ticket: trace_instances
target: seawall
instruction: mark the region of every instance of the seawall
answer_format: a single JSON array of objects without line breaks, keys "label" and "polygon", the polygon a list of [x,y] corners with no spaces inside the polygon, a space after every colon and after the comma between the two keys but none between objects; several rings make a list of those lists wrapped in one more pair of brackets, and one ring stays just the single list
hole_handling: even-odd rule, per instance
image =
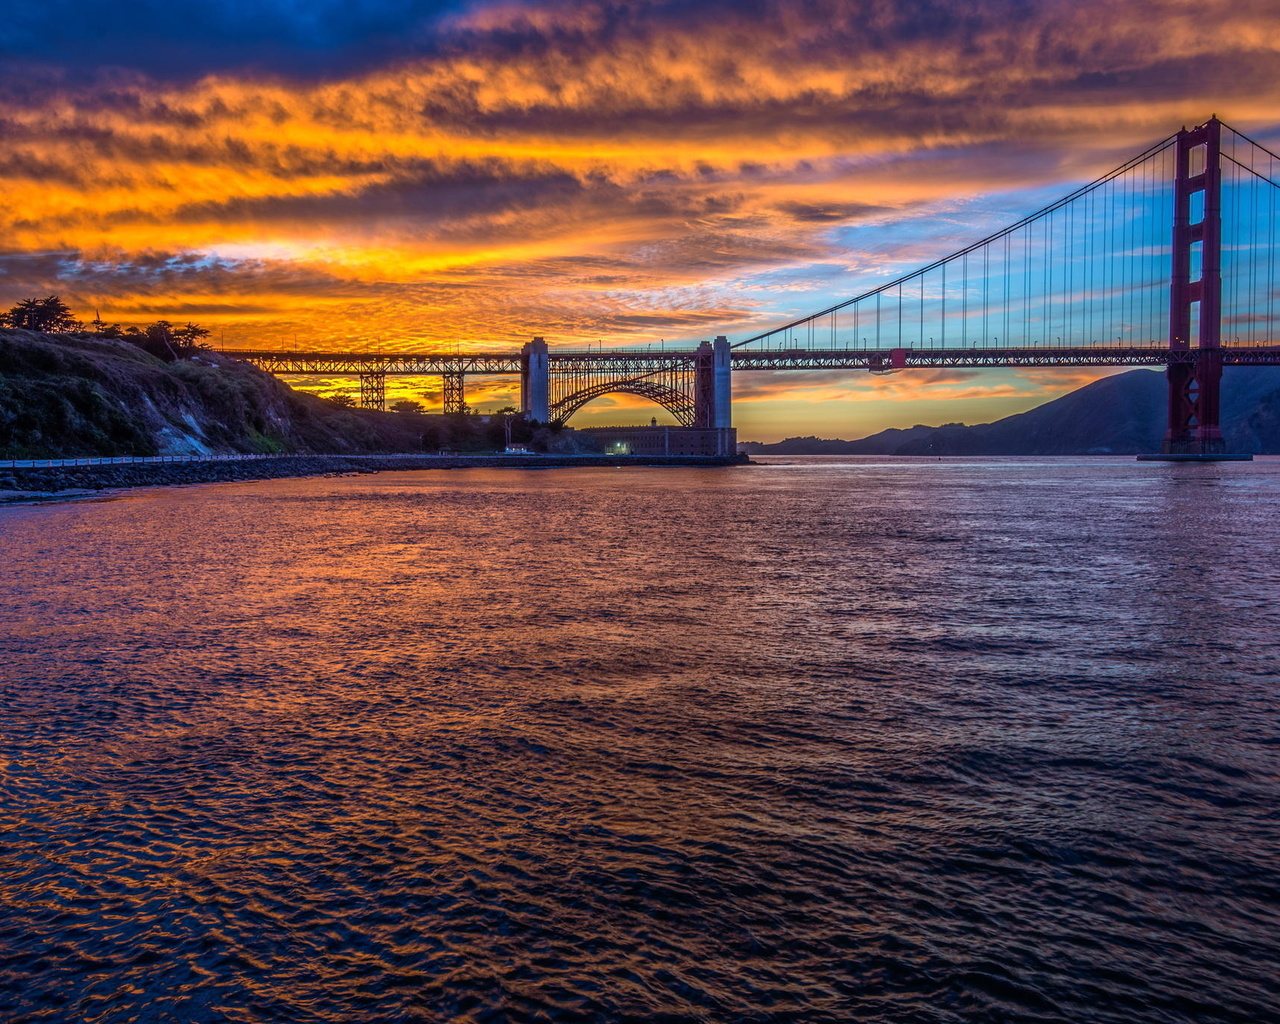
[{"label": "seawall", "polygon": [[438,469],[491,468],[539,469],[577,467],[659,466],[714,467],[751,464],[747,455],[718,457],[688,456],[527,455],[523,456],[477,455],[411,455],[296,455],[236,460],[159,463],[114,463],[7,468],[0,464],[0,501],[19,501],[71,491],[89,491],[146,486],[164,486],[339,474]]}]

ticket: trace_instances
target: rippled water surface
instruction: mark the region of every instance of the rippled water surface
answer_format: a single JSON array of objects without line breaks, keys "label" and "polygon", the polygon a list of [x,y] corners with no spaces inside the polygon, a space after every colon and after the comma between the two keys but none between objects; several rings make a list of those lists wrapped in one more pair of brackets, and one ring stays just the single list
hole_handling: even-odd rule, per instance
[{"label": "rippled water surface", "polygon": [[426,472],[130,491],[111,501],[0,509],[0,1019],[7,1022],[786,1021],[1260,1022],[1280,1019],[1280,557],[1280,464],[1173,466],[1117,460],[946,462],[799,459],[750,468]]}]

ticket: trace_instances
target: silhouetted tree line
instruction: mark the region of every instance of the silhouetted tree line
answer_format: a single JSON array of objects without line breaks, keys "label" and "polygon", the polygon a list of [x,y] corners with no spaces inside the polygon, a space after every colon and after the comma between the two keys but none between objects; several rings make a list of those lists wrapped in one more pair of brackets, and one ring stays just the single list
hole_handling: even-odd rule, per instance
[{"label": "silhouetted tree line", "polygon": [[57,295],[41,299],[33,298],[22,300],[0,315],[0,326],[56,334],[84,334],[127,341],[165,361],[171,361],[188,356],[206,347],[201,341],[210,335],[210,331],[194,323],[177,326],[164,319],[143,327],[107,323],[96,317],[87,325],[75,318],[70,309]]},{"label": "silhouetted tree line", "polygon": [[504,448],[509,444],[534,444],[540,439],[535,436],[539,429],[538,421],[532,420],[511,405],[487,416],[480,416],[473,412],[449,412],[442,416],[432,416],[425,420],[422,432],[422,447],[429,451],[452,448],[459,452],[492,452]]},{"label": "silhouetted tree line", "polygon": [[[423,429],[423,446],[426,451],[449,450],[460,452],[486,452],[500,450],[510,445],[527,445],[536,450],[545,450],[552,439],[564,430],[560,423],[540,424],[512,406],[502,408],[491,414],[481,414],[469,408],[462,412],[428,415],[423,403],[402,398],[388,406],[388,411],[420,421]],[[356,398],[348,392],[336,392],[318,396],[339,407],[353,409],[359,407]]]},{"label": "silhouetted tree line", "polygon": [[78,333],[84,331],[84,325],[73,316],[69,308],[57,295],[41,299],[31,298],[20,301],[7,311],[0,314],[0,326],[18,328],[47,333]]},{"label": "silhouetted tree line", "polygon": [[545,449],[548,433],[560,433],[560,425],[543,426],[512,407],[507,407],[485,417],[469,411],[424,418],[423,446],[425,450],[490,451],[500,450],[509,445],[529,445],[537,449]]}]

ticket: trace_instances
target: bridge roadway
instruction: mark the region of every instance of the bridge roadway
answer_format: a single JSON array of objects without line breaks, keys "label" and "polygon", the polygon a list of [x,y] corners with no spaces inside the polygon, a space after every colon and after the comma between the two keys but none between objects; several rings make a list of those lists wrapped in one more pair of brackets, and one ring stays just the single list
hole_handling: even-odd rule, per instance
[{"label": "bridge roadway", "polygon": [[[223,353],[245,360],[272,374],[358,375],[361,406],[377,409],[385,408],[385,378],[390,375],[441,376],[445,412],[465,411],[465,377],[486,374],[519,376],[521,410],[541,421],[567,422],[580,408],[609,393],[630,393],[665,407],[681,426],[715,429],[725,445],[730,442],[731,371],[866,371],[884,373],[921,368],[1074,367],[1141,366],[1173,368],[1185,363],[1193,372],[1205,355],[1202,350],[1164,344],[1067,346],[807,349],[731,347],[724,335],[690,350],[634,349],[571,351],[550,349],[543,338],[536,338],[517,352],[298,352],[259,350],[227,350]],[[1223,347],[1215,351],[1222,365],[1280,365],[1280,344],[1257,347]]]},{"label": "bridge roadway", "polygon": [[[1166,345],[988,348],[812,349],[732,349],[730,357],[733,370],[848,370],[879,371],[916,368],[1079,367],[1102,366],[1160,366],[1196,362],[1197,349],[1171,349]],[[521,352],[414,353],[308,352],[227,349],[223,354],[249,362],[272,374],[322,374],[449,375],[521,374]],[[695,350],[663,350],[559,351],[550,349],[548,355],[550,373],[607,372],[623,379],[655,374],[677,366],[692,365],[698,355]],[[1221,346],[1223,365],[1280,365],[1280,346]]]}]

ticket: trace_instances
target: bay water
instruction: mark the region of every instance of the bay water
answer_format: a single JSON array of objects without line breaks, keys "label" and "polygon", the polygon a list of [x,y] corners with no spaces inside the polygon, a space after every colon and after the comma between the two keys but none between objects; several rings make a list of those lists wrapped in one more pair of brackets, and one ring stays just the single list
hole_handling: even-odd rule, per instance
[{"label": "bay water", "polygon": [[769,459],[748,467],[440,471],[131,490],[91,501],[0,508],[0,1019],[14,1022],[771,1021],[822,1022],[1260,1022],[1280,1017],[1280,460],[1189,467],[1108,459]]}]

